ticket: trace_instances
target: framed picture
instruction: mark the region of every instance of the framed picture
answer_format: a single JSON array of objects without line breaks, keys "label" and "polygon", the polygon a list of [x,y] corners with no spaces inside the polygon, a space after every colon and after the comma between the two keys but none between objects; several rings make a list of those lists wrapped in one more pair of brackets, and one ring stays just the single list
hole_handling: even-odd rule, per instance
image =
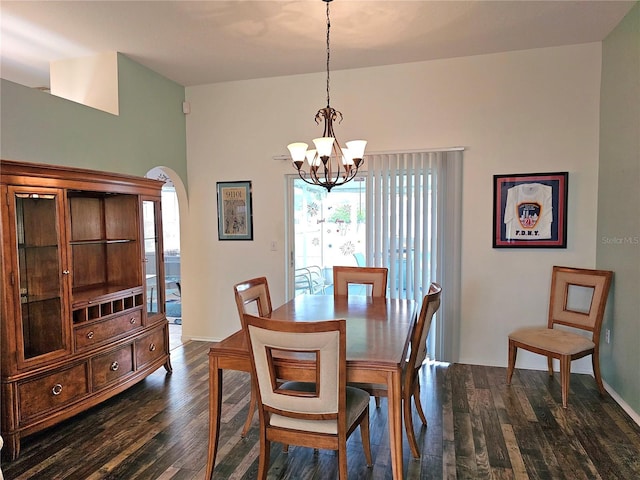
[{"label": "framed picture", "polygon": [[253,240],[252,210],[251,181],[238,181],[236,182],[217,182],[218,229],[218,236],[219,240]]},{"label": "framed picture", "polygon": [[494,175],[493,236],[493,248],[566,248],[567,236],[567,214],[568,172],[551,173]]}]

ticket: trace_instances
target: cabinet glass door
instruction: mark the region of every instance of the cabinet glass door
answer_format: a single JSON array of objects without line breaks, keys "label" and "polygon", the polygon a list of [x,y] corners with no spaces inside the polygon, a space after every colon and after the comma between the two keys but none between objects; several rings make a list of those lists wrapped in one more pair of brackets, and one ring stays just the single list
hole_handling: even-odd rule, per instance
[{"label": "cabinet glass door", "polygon": [[19,300],[22,325],[22,343],[24,360],[31,359],[67,348],[67,326],[63,314],[64,310],[63,293],[65,289],[63,280],[69,272],[64,268],[59,216],[61,201],[60,192],[47,190],[36,193],[13,190],[16,225],[16,239],[17,251]]},{"label": "cabinet glass door", "polygon": [[159,224],[160,213],[159,210],[159,202],[152,200],[143,200],[143,232],[144,236],[145,266],[146,301],[147,309],[147,317],[160,313],[164,311],[164,282],[162,264],[162,250],[160,249]]}]

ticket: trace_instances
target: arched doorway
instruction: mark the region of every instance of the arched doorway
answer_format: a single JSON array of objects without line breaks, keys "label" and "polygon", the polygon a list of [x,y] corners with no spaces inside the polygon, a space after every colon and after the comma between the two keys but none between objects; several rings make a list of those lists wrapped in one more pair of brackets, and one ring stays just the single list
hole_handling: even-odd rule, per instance
[{"label": "arched doorway", "polygon": [[178,176],[171,170],[164,167],[156,167],[147,173],[146,177],[160,180],[165,182],[162,191],[162,198],[163,250],[165,266],[165,309],[169,323],[170,343],[170,350],[182,345],[182,292],[181,269],[180,238],[180,212],[179,197],[177,189],[184,188]]}]

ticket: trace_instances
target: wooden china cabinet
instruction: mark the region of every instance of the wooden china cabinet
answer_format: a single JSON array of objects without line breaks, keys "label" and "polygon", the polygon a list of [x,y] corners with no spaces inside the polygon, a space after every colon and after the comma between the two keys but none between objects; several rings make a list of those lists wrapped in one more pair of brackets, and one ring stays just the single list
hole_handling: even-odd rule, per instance
[{"label": "wooden china cabinet", "polygon": [[162,183],[155,180],[74,168],[0,160],[1,247],[0,270],[2,291],[0,299],[1,357],[1,433],[5,443],[3,451],[10,460],[18,456],[22,437],[52,426],[113,396],[131,386],[162,366],[171,373],[167,322],[164,310],[164,271],[162,251],[160,202]]}]

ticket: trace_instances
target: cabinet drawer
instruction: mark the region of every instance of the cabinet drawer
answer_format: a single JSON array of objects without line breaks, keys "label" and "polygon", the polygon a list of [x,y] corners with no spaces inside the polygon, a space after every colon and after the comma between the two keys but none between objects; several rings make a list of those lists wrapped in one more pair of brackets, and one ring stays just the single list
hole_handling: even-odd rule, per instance
[{"label": "cabinet drawer", "polygon": [[124,346],[105,354],[96,357],[91,360],[92,364],[92,384],[94,389],[98,389],[132,372],[133,372],[133,363],[132,344],[128,344]]},{"label": "cabinet drawer", "polygon": [[54,372],[44,377],[23,383],[18,386],[20,421],[24,421],[35,416],[64,405],[82,397],[89,393],[87,377],[87,363],[82,363],[70,368]]},{"label": "cabinet drawer", "polygon": [[79,350],[89,347],[94,346],[118,337],[123,334],[142,328],[141,319],[141,310],[137,310],[105,320],[92,325],[76,328],[75,333],[75,341],[76,349]]},{"label": "cabinet drawer", "polygon": [[136,356],[137,368],[139,369],[159,358],[164,357],[167,351],[165,343],[165,326],[155,330],[151,333],[141,338],[136,341]]}]

